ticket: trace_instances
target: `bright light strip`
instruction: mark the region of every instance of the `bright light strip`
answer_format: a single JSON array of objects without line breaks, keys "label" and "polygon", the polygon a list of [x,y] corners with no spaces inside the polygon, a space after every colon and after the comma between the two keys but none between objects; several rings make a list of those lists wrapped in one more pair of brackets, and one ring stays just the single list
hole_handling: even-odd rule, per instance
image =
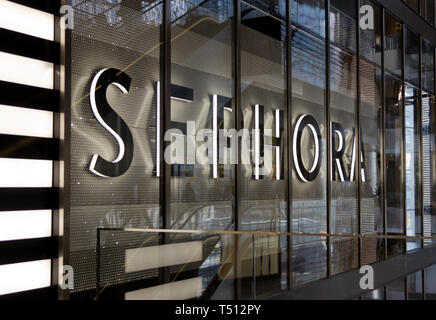
[{"label": "bright light strip", "polygon": [[[119,146],[119,152],[117,158],[111,163],[116,163],[120,161],[124,156],[125,150],[125,146],[123,141],[121,137],[113,130],[108,126],[99,113],[96,102],[95,97],[96,86],[100,76],[103,72],[107,70],[107,68],[98,72],[94,78],[91,85],[90,94],[90,100],[91,108],[97,120],[106,130],[110,132],[112,136],[116,139]],[[101,177],[108,177],[100,173],[95,170],[95,165],[99,154],[94,154],[91,160],[90,166],[89,170],[93,173]],[[128,90],[118,83],[113,82],[112,84],[119,88],[124,94],[128,94]]]},{"label": "bright light strip", "polygon": [[354,180],[355,160],[356,162],[356,137],[354,137],[353,144],[352,162],[351,164],[350,181],[353,182]]},{"label": "bright light strip", "polygon": [[156,177],[160,177],[160,126],[160,82],[158,81],[156,85],[157,87],[156,110]]},{"label": "bright light strip", "polygon": [[195,298],[201,295],[202,287],[202,277],[193,278],[179,281],[172,282],[165,284],[147,288],[129,292],[125,292],[125,300],[185,300]]},{"label": "bright light strip", "polygon": [[50,237],[52,234],[51,230],[52,212],[51,210],[36,210],[34,211],[8,211],[0,212],[0,241],[5,241],[25,239],[30,239],[46,237]]},{"label": "bright light strip", "polygon": [[27,188],[36,187],[52,187],[52,180],[53,162],[50,160],[40,160],[18,159],[0,158],[0,187],[10,188],[19,187],[29,187]]},{"label": "bright light strip", "polygon": [[[276,180],[280,180],[280,175],[281,171],[280,164],[280,147],[278,146],[275,147],[276,155]],[[276,138],[280,138],[280,111],[281,110],[277,109],[275,111],[275,132]]]},{"label": "bright light strip", "polygon": [[190,103],[194,101],[186,99],[170,96],[172,97],[169,97],[173,100],[175,100],[184,102],[188,102]]},{"label": "bright light strip", "polygon": [[0,0],[0,27],[2,28],[52,41],[54,40],[54,15],[22,5],[17,4],[10,1]]},{"label": "bright light strip", "polygon": [[[364,168],[361,168],[362,182],[366,182],[366,179],[365,172]],[[361,158],[360,156],[361,160],[361,164],[362,163],[364,162],[363,157],[363,152],[361,152]]]},{"label": "bright light strip", "polygon": [[218,162],[217,164],[218,158],[218,126],[217,121],[218,113],[217,115],[218,109],[218,97],[215,93],[213,96],[213,178],[216,179],[218,178]]},{"label": "bright light strip", "polygon": [[49,89],[53,89],[54,75],[54,67],[53,63],[43,61],[20,56],[2,52],[0,52],[0,80],[10,82]]},{"label": "bright light strip", "polygon": [[51,286],[51,259],[44,260],[4,265],[0,265],[0,295],[9,294],[24,291],[47,287]]},{"label": "bright light strip", "polygon": [[50,138],[53,138],[53,112],[40,110],[2,105],[0,105],[0,134],[5,134],[26,136]]},{"label": "bright light strip", "polygon": [[[304,182],[309,182],[304,177],[302,173],[298,162],[297,145],[297,137],[300,125],[302,121],[307,115],[302,115],[297,122],[297,123],[294,130],[293,143],[293,155],[295,167],[298,175],[300,179]],[[308,172],[311,173],[315,171],[318,164],[320,151],[319,148],[319,142],[317,133],[314,127],[310,124],[307,126],[311,129],[314,140],[315,148],[315,154],[312,168]]]},{"label": "bright light strip", "polygon": [[260,158],[260,138],[259,119],[259,104],[256,104],[255,107],[255,179],[259,181],[259,168]]}]

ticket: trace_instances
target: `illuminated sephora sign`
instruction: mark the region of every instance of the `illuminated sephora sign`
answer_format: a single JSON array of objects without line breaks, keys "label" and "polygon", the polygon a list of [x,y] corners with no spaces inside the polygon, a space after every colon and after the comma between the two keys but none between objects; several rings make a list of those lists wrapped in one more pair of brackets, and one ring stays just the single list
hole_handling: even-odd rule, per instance
[{"label": "illuminated sephora sign", "polygon": [[[253,179],[258,180],[271,174],[275,180],[283,180],[284,142],[282,138],[284,131],[284,112],[279,109],[272,109],[274,130],[264,128],[265,107],[258,104],[252,106],[255,127],[251,130],[245,129],[238,131],[231,128],[224,128],[225,118],[232,116],[231,98],[210,94],[210,103],[211,127],[197,130],[195,120],[184,123],[171,123],[171,129],[165,132],[164,140],[170,142],[164,153],[164,161],[172,167],[172,174],[180,176],[182,170],[186,176],[192,176],[187,169],[196,164],[211,166],[211,178],[216,179],[224,177],[223,166],[227,164],[237,164],[239,159],[243,165],[250,165],[253,169]],[[103,69],[97,73],[93,79],[90,90],[90,103],[93,114],[100,125],[114,137],[118,147],[118,153],[115,159],[110,161],[97,154],[91,156],[89,168],[90,172],[100,177],[107,178],[119,177],[128,171],[132,162],[134,153],[134,144],[132,134],[127,124],[114,110],[109,104],[106,97],[106,90],[112,84],[124,94],[128,94],[132,79],[125,73],[116,69]],[[319,174],[323,155],[322,137],[319,125],[314,117],[308,114],[302,114],[297,117],[293,130],[292,143],[292,156],[295,170],[299,179],[305,183],[313,182]],[[331,181],[355,181],[356,147],[356,137],[354,128],[351,139],[352,147],[352,159],[350,165],[346,165],[345,160],[346,141],[343,127],[339,123],[331,122],[330,127],[331,136],[329,140],[330,145]],[[154,174],[159,178],[161,174],[160,162],[161,147],[160,134],[160,86],[158,81],[155,85],[156,91],[156,154]],[[192,89],[171,84],[171,99],[187,103],[193,103],[194,94]],[[310,136],[310,146],[306,145],[312,152],[311,161],[304,161],[302,153],[302,141],[305,134]],[[364,149],[362,145],[360,158],[362,181],[365,181]],[[238,158],[238,150],[242,152]]]}]

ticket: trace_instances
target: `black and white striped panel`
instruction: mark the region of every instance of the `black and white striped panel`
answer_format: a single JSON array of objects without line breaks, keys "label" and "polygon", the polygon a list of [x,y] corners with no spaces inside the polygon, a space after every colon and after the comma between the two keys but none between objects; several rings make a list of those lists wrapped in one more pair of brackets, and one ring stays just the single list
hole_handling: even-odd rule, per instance
[{"label": "black and white striped panel", "polygon": [[60,100],[56,71],[60,58],[60,45],[55,39],[55,29],[58,28],[56,14],[59,10],[59,1],[47,0],[0,0],[0,79],[0,298],[47,298],[55,292],[55,277],[52,273],[54,260],[58,257],[58,222],[54,212],[59,209],[58,173],[59,149],[59,141],[56,131]]}]

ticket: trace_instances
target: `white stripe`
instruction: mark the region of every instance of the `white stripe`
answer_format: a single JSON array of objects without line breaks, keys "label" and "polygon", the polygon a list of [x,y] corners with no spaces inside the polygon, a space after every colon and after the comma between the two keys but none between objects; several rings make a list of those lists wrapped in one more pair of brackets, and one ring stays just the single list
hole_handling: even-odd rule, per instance
[{"label": "white stripe", "polygon": [[51,229],[52,223],[51,225],[52,214],[51,210],[36,210],[34,211],[8,211],[0,212],[0,241],[4,241],[24,239],[32,239],[36,238],[49,237],[52,235]]},{"label": "white stripe", "polygon": [[194,262],[201,261],[203,257],[203,247],[201,241],[196,241],[194,242],[185,242],[181,243],[155,246],[145,247],[126,250],[125,257],[125,269],[126,273],[152,269],[155,268],[164,267]]},{"label": "white stripe", "polygon": [[54,16],[48,13],[4,0],[0,0],[0,27],[6,29],[18,32],[52,41],[54,40]]},{"label": "white stripe", "polygon": [[36,289],[50,286],[51,282],[51,260],[44,260],[20,263],[4,265],[0,265],[0,295]]},{"label": "white stripe", "polygon": [[32,86],[40,87],[48,89],[53,89],[54,76],[54,67],[53,63],[43,61],[20,56],[2,52],[0,52],[0,80],[8,82],[12,82]]},{"label": "white stripe", "polygon": [[52,187],[52,176],[53,164],[51,160],[41,160],[19,159],[0,158],[0,187],[7,187],[11,188],[20,187]]},{"label": "white stripe", "polygon": [[152,287],[129,292],[125,292],[125,300],[184,300],[194,298],[200,296],[202,288],[202,278],[200,277],[179,281],[157,286]]},{"label": "white stripe", "polygon": [[0,105],[0,134],[6,134],[28,136],[49,138],[53,138],[53,112],[40,110],[2,105]]}]

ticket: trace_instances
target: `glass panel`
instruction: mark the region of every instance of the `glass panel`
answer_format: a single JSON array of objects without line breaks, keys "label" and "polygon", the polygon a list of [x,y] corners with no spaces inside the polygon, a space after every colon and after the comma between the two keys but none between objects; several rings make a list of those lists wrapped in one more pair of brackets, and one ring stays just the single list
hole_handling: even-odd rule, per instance
[{"label": "glass panel", "polygon": [[402,24],[387,13],[385,15],[385,49],[384,53],[385,57],[384,64],[385,62],[385,68],[390,71],[395,75],[401,78],[402,76],[402,54],[403,48],[402,33]]},{"label": "glass panel", "polygon": [[325,0],[292,0],[291,5],[291,19],[292,23],[300,28],[305,29],[312,32],[321,37],[325,38]]},{"label": "glass panel", "polygon": [[435,1],[433,0],[421,0],[421,16],[425,18],[431,25],[434,25],[435,9]]},{"label": "glass panel", "polygon": [[[239,226],[240,230],[261,231],[287,231],[287,208],[286,179],[284,175],[284,164],[287,160],[284,149],[288,144],[284,137],[286,106],[286,29],[285,16],[286,0],[242,2],[241,7],[242,22],[241,27],[241,106],[243,117],[243,127],[246,133],[242,139],[241,152],[241,182]],[[280,274],[276,273],[267,278],[259,276],[257,289],[262,289],[264,281],[271,281],[267,291],[281,290],[281,281],[286,284],[286,275],[282,280]],[[282,243],[282,252],[279,258],[284,273],[287,269],[286,243]],[[251,293],[243,288],[242,298]]]},{"label": "glass panel", "polygon": [[[420,167],[419,163],[420,159],[420,143],[419,120],[419,90],[409,85],[406,85],[405,108],[404,113],[405,117],[404,121],[405,129],[405,174],[406,214],[406,234],[409,236],[418,236],[422,235],[422,216],[420,208]],[[421,247],[421,240],[409,240],[407,243],[407,250],[410,251]]]},{"label": "glass panel", "polygon": [[423,89],[430,92],[430,93],[434,93],[435,87],[434,88],[435,82],[435,67],[434,54],[435,48],[426,41],[424,39],[423,43],[422,64],[423,65],[422,74],[422,83]]},{"label": "glass panel", "polygon": [[[385,81],[385,147],[386,157],[385,161],[386,179],[386,207],[387,231],[388,235],[404,235],[404,212],[403,169],[403,160],[402,145],[403,137],[402,106],[403,105],[402,82],[398,79],[388,74],[387,73]],[[404,249],[404,245],[403,240],[392,239],[388,239],[388,255],[394,255],[402,253]]]},{"label": "glass panel", "polygon": [[[382,77],[380,69],[361,59],[360,66],[361,104],[360,111],[361,137],[361,153],[360,157],[361,165],[361,172],[360,176],[361,182],[360,188],[361,224],[361,232],[364,234],[372,234],[381,235],[384,231],[384,222],[382,209],[383,193],[381,165],[382,167],[381,156],[382,130],[383,126],[382,117]],[[362,245],[362,264],[368,264],[373,263],[384,258],[384,243],[383,239],[371,239],[364,239]]]},{"label": "glass panel", "polygon": [[232,56],[233,2],[229,0],[210,0],[203,2],[193,0],[184,2],[172,1],[172,11],[171,38],[173,39],[171,53],[171,126],[174,133],[171,137],[171,143],[180,138],[180,150],[176,150],[167,161],[172,163],[171,192],[171,209],[170,228],[183,229],[224,230],[232,229],[234,225],[232,204],[233,198],[234,167],[229,159],[223,156],[227,146],[219,143],[219,135],[222,130],[234,128],[232,101],[234,89],[234,83],[232,79]]},{"label": "glass panel", "polygon": [[395,281],[391,283],[387,286],[387,300],[406,300],[405,291],[405,279],[401,279]]},{"label": "glass panel", "polygon": [[[331,44],[331,104],[330,108],[331,128],[332,133],[331,146],[332,153],[331,158],[331,197],[330,220],[330,232],[337,234],[349,234],[358,233],[357,191],[356,176],[356,111],[357,79],[356,68],[357,64],[355,56]],[[332,240],[331,256],[332,274],[343,272],[357,267],[358,259],[358,239],[346,238]]]},{"label": "glass panel", "polygon": [[[296,170],[295,156],[293,157],[292,184],[292,232],[314,233],[318,234],[327,232],[326,205],[327,167],[326,111],[326,80],[325,57],[325,41],[319,39],[300,29],[295,29],[292,38],[292,91],[293,139],[296,135],[295,128],[298,121],[304,115],[313,117],[319,128],[321,138],[319,142],[320,157],[319,161],[320,165],[318,174],[311,180],[304,181]],[[327,272],[326,261],[326,238],[311,236],[299,236],[292,239],[292,255],[294,285],[297,286],[320,279],[325,277]],[[308,171],[313,162],[316,149],[315,138],[308,126],[302,133],[300,147],[302,160]]]},{"label": "glass panel", "polygon": [[436,300],[436,264],[432,266],[425,269],[425,299],[428,300]]},{"label": "glass panel", "polygon": [[406,45],[405,66],[405,77],[406,81],[416,86],[419,86],[419,61],[420,47],[419,36],[410,31],[411,30],[406,29],[406,40],[405,47]]},{"label": "glass panel", "polygon": [[422,275],[422,271],[419,271],[413,274],[412,274],[407,277],[408,295],[408,300],[422,300],[423,298],[423,290],[422,286],[423,280]]},{"label": "glass panel", "polygon": [[374,29],[369,28],[365,29],[360,28],[360,56],[380,65],[381,65],[382,43],[382,33],[381,12],[381,8],[369,0],[361,0],[361,6],[367,5],[371,6],[374,10]]},{"label": "glass panel", "polygon": [[342,48],[348,49],[354,52],[356,49],[356,1],[354,0],[342,1],[344,0],[332,0],[330,3],[330,41]]},{"label": "glass panel", "polygon": [[[92,0],[93,1],[72,1],[74,12],[74,27],[71,31],[71,142],[70,193],[71,199],[69,233],[70,257],[69,264],[75,269],[74,292],[79,292],[93,288],[95,284],[95,252],[97,227],[137,227],[154,228],[159,227],[160,216],[159,199],[159,179],[154,176],[154,169],[156,161],[156,120],[157,92],[154,84],[160,80],[160,37],[162,1],[139,2],[132,0],[113,2]],[[98,122],[92,109],[89,96],[91,85],[97,74],[105,68],[113,68],[124,72],[131,80],[130,85],[123,88],[129,91],[124,94],[119,87],[112,85],[107,88],[106,95],[109,104],[122,120],[116,121],[119,126],[124,122],[131,134],[134,143],[128,146],[133,149],[133,157],[130,167],[123,175],[112,178],[104,178],[91,172],[90,165],[93,155],[97,154],[108,161],[114,161],[119,151],[118,144],[112,135]],[[123,262],[116,257],[112,257],[111,263],[116,269]],[[133,276],[127,275],[125,281],[131,280]]]},{"label": "glass panel", "polygon": [[[431,201],[432,199],[431,210],[431,219],[430,223],[431,227],[431,234],[433,237],[436,236],[436,209],[434,199],[436,199],[436,180],[433,174],[436,172],[436,140],[435,136],[436,130],[436,98],[433,94],[429,99],[431,111],[431,135],[430,133],[431,139],[431,150],[432,172],[432,177],[431,175],[432,182]],[[436,242],[434,239],[433,242]]]},{"label": "glass panel", "polygon": [[[435,195],[433,189],[433,178],[435,159],[435,138],[434,131],[435,120],[434,118],[435,114],[434,110],[435,104],[435,97],[424,91],[422,93],[422,109],[421,113],[422,121],[422,170],[423,206],[423,212],[424,216],[423,223],[423,236],[432,236],[432,233],[435,233],[436,221],[435,217],[436,215],[436,211],[433,202]],[[427,245],[431,244],[432,240],[424,240],[424,244]]]}]

